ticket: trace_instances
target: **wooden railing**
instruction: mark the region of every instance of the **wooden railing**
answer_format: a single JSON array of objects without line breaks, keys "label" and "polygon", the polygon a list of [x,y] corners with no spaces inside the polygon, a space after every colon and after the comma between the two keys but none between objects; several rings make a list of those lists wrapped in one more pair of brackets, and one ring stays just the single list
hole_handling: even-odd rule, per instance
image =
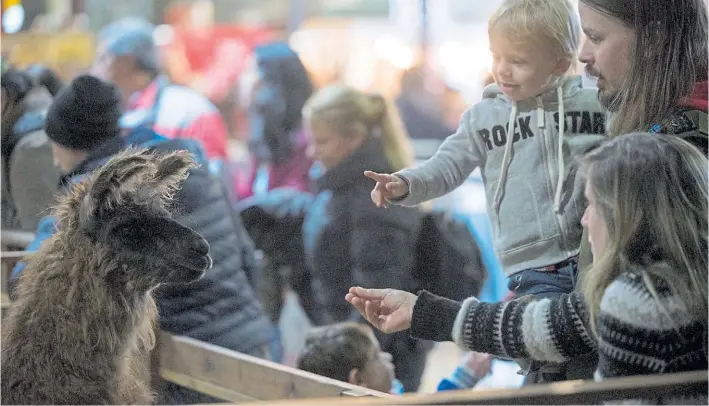
[{"label": "wooden railing", "polygon": [[428,395],[406,395],[395,398],[383,399],[342,399],[288,400],[266,403],[272,405],[353,405],[484,405],[565,404],[599,404],[603,402],[616,402],[624,400],[651,399],[681,397],[689,393],[708,393],[708,370],[672,374],[637,376],[605,380],[600,382],[590,381],[568,381],[522,387],[521,389],[471,390],[444,392]]},{"label": "wooden railing", "polygon": [[[159,331],[157,343],[151,360],[152,383],[157,391],[164,380],[234,403],[301,398],[363,397],[390,397],[390,395],[324,377],[226,349],[186,337],[173,335]],[[0,262],[3,271],[2,286],[2,314],[11,306],[6,290],[8,277],[13,266],[28,253],[23,251],[8,251],[9,248],[25,248],[32,240],[32,233],[12,231],[2,231],[0,238],[1,247]]]},{"label": "wooden railing", "polygon": [[157,351],[159,358],[157,367],[161,378],[218,398],[237,403],[287,399],[349,397],[390,397],[390,395],[327,378],[265,360],[232,351],[182,336],[175,336],[162,332],[159,337]]}]

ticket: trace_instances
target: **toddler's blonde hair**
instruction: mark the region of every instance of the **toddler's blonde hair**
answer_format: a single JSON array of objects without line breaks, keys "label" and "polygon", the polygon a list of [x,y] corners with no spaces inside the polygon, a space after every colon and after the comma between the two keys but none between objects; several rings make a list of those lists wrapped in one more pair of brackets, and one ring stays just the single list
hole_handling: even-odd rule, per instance
[{"label": "toddler's blonde hair", "polygon": [[501,35],[514,42],[521,43],[528,43],[532,41],[551,46],[554,53],[562,58],[567,58],[573,62],[576,60],[580,44],[580,38],[581,32],[579,16],[575,5],[569,0],[504,0],[490,18],[488,26],[488,33],[490,37]]}]

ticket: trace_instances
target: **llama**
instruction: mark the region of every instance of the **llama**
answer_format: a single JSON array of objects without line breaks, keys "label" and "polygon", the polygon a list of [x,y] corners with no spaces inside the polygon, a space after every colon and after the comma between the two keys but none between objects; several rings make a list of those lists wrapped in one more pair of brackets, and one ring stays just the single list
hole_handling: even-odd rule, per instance
[{"label": "llama", "polygon": [[200,278],[211,265],[209,246],[202,236],[172,219],[171,207],[172,197],[195,164],[188,152],[180,151],[165,155],[154,155],[145,150],[128,150],[116,156],[61,198],[54,210],[57,221],[57,233],[29,258],[18,282],[17,298],[3,323],[2,333],[1,398],[3,404],[148,404],[154,398],[147,383],[147,354],[154,344],[154,326],[157,313],[152,290],[161,283],[186,283]]}]

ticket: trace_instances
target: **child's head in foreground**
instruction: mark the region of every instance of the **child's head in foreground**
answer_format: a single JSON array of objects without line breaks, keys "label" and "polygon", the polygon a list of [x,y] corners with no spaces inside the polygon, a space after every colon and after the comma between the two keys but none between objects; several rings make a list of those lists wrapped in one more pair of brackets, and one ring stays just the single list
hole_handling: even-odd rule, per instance
[{"label": "child's head in foreground", "polygon": [[504,94],[512,100],[519,101],[534,97],[556,85],[575,63],[580,43],[580,23],[578,13],[569,0],[504,0],[501,6],[494,12],[489,21],[488,32],[493,60],[492,71],[496,82]]},{"label": "child's head in foreground", "polygon": [[298,368],[312,373],[387,393],[391,390],[394,378],[394,369],[391,355],[382,351],[372,329],[366,325],[354,323],[340,323],[316,328],[309,333],[302,353],[298,361]]}]

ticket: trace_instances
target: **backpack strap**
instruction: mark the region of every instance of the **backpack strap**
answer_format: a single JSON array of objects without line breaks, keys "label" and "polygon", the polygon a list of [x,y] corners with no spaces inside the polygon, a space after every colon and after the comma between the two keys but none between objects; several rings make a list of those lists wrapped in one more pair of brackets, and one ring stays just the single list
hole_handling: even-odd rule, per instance
[{"label": "backpack strap", "polygon": [[694,145],[706,154],[709,152],[709,138],[708,133],[707,112],[694,109],[688,109],[681,111],[659,124],[654,125],[649,132],[654,133],[658,133],[672,135],[679,137]]},{"label": "backpack strap", "polygon": [[682,113],[694,124],[694,125],[699,133],[707,137],[709,133],[709,122],[708,118],[709,116],[706,112],[699,110],[687,110]]}]

